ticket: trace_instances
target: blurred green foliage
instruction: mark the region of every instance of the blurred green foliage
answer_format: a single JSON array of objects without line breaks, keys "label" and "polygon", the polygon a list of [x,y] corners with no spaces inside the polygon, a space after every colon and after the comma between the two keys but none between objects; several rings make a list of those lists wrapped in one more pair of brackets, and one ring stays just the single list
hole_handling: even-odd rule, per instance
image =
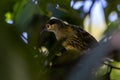
[{"label": "blurred green foliage", "polygon": [[[44,26],[48,19],[52,16],[68,21],[70,23],[78,25],[84,28],[83,23],[86,16],[91,14],[91,10],[95,3],[96,2],[101,0],[90,0],[93,2],[91,7],[89,11],[87,12],[83,11],[84,3],[78,10],[72,9],[74,8],[70,5],[71,1],[74,1],[74,3],[78,1],[87,1],[85,0],[1,0],[0,3],[0,54],[0,80],[61,80],[65,78],[68,74],[71,68],[70,69],[64,68],[56,68],[52,69],[45,66],[45,61],[47,61],[46,57],[41,54],[38,49],[42,46],[46,46],[48,50],[52,52],[59,48],[58,46],[62,46],[58,43],[56,43],[56,39],[52,33],[47,32],[41,35],[41,31],[43,30]],[[107,2],[107,6],[102,8],[104,11],[105,18],[106,24],[111,23],[108,19],[109,15],[114,11],[118,14],[118,19],[120,16],[120,12],[117,8],[118,5],[120,5],[120,1],[118,0],[117,0],[113,2],[113,0],[104,0]],[[110,31],[112,32],[114,28],[117,29],[120,23],[119,20],[107,27],[106,31],[104,35],[108,33]],[[113,69],[110,75],[111,80],[113,79],[115,80],[119,80],[120,78],[119,76],[120,70],[116,69],[115,70]],[[98,71],[97,76],[103,77],[103,73],[106,68],[107,67],[101,67]],[[28,36],[26,39],[29,42],[27,43],[24,42],[21,37],[23,32],[27,32]],[[7,23],[9,21],[14,21],[11,24]],[[107,78],[102,80],[108,80],[108,75]],[[65,64],[64,67],[68,65],[69,64]],[[58,78],[56,76],[60,75]],[[99,71],[101,70],[102,72]]]}]

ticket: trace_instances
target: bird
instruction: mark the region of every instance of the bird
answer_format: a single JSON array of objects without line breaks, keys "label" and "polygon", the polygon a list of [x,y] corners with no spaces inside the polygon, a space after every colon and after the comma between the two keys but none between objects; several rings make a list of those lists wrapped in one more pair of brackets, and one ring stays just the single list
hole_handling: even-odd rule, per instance
[{"label": "bird", "polygon": [[[50,68],[51,72],[50,70],[50,80],[66,80],[66,78],[76,65],[79,60],[80,58],[81,60],[81,56],[83,56],[86,52],[87,51],[91,49],[98,44],[97,40],[90,34],[80,27],[69,23],[60,19],[59,19],[55,17],[52,17],[46,22],[44,31],[47,31],[53,33],[55,37],[58,42],[56,42],[55,46],[52,46],[50,47],[54,49],[49,53],[46,59],[47,63],[47,67]],[[57,51],[55,50],[57,50],[59,51]],[[57,48],[58,46],[58,49]],[[54,50],[56,51],[54,51],[53,50]]]},{"label": "bird", "polygon": [[62,20],[55,17],[51,17],[49,21],[47,22],[45,27],[47,31],[52,32],[54,33],[56,38],[58,41],[62,40],[62,46],[67,50],[71,50],[83,52],[83,53],[88,50],[92,48],[96,45],[98,44],[97,40],[90,34],[86,31],[80,27],[72,24],[70,24],[67,22]]}]

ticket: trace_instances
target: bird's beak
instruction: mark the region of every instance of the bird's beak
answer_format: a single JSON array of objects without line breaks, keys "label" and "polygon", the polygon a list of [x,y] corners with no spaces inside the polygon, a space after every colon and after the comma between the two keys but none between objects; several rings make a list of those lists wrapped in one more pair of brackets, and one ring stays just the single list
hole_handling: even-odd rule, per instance
[{"label": "bird's beak", "polygon": [[39,33],[42,34],[46,31],[53,32],[54,30],[54,25],[46,24],[44,29]]},{"label": "bird's beak", "polygon": [[40,33],[40,35],[44,33],[46,31],[48,31],[44,28]]},{"label": "bird's beak", "polygon": [[40,33],[41,34],[45,33],[44,32],[48,31],[46,26],[47,26],[46,24]]}]

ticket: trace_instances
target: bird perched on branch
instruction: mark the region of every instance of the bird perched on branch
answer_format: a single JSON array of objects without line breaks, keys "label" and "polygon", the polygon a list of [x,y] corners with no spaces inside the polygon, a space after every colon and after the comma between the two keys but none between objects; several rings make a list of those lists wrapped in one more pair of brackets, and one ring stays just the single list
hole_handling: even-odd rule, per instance
[{"label": "bird perched on branch", "polygon": [[67,50],[73,50],[83,52],[91,48],[97,44],[97,40],[91,35],[87,32],[78,26],[70,24],[57,18],[53,17],[48,21],[48,23],[46,25],[46,30],[54,33],[56,37],[56,39],[59,41],[60,40],[64,41],[62,43],[63,47]]},{"label": "bird perched on branch", "polygon": [[[51,79],[49,80],[66,80],[67,75],[69,74],[72,69],[76,64],[79,59],[80,59],[81,55],[82,55],[88,50],[95,46],[97,43],[96,39],[91,35],[87,32],[78,26],[73,25],[66,22],[62,20],[55,18],[51,18],[46,24],[45,29],[43,30],[47,31],[46,30],[50,32],[53,32],[54,33],[57,40],[55,46],[50,45],[52,46],[51,47],[49,53],[46,59],[47,64],[48,68],[49,66],[51,70],[50,72],[52,73],[50,75]],[[51,50],[52,49],[54,50]],[[62,54],[59,54],[60,53]]]}]

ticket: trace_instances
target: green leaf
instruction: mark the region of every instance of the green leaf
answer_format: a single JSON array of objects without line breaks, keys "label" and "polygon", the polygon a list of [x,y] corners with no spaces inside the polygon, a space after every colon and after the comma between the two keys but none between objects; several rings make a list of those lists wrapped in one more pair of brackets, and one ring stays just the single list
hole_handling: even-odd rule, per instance
[{"label": "green leaf", "polygon": [[21,2],[16,3],[16,4],[14,8],[14,18],[15,24],[19,27],[17,28],[24,31],[27,27],[27,26],[31,19],[33,14],[37,11],[35,10],[38,10],[36,5],[31,1],[28,1],[24,0],[20,3]]}]

